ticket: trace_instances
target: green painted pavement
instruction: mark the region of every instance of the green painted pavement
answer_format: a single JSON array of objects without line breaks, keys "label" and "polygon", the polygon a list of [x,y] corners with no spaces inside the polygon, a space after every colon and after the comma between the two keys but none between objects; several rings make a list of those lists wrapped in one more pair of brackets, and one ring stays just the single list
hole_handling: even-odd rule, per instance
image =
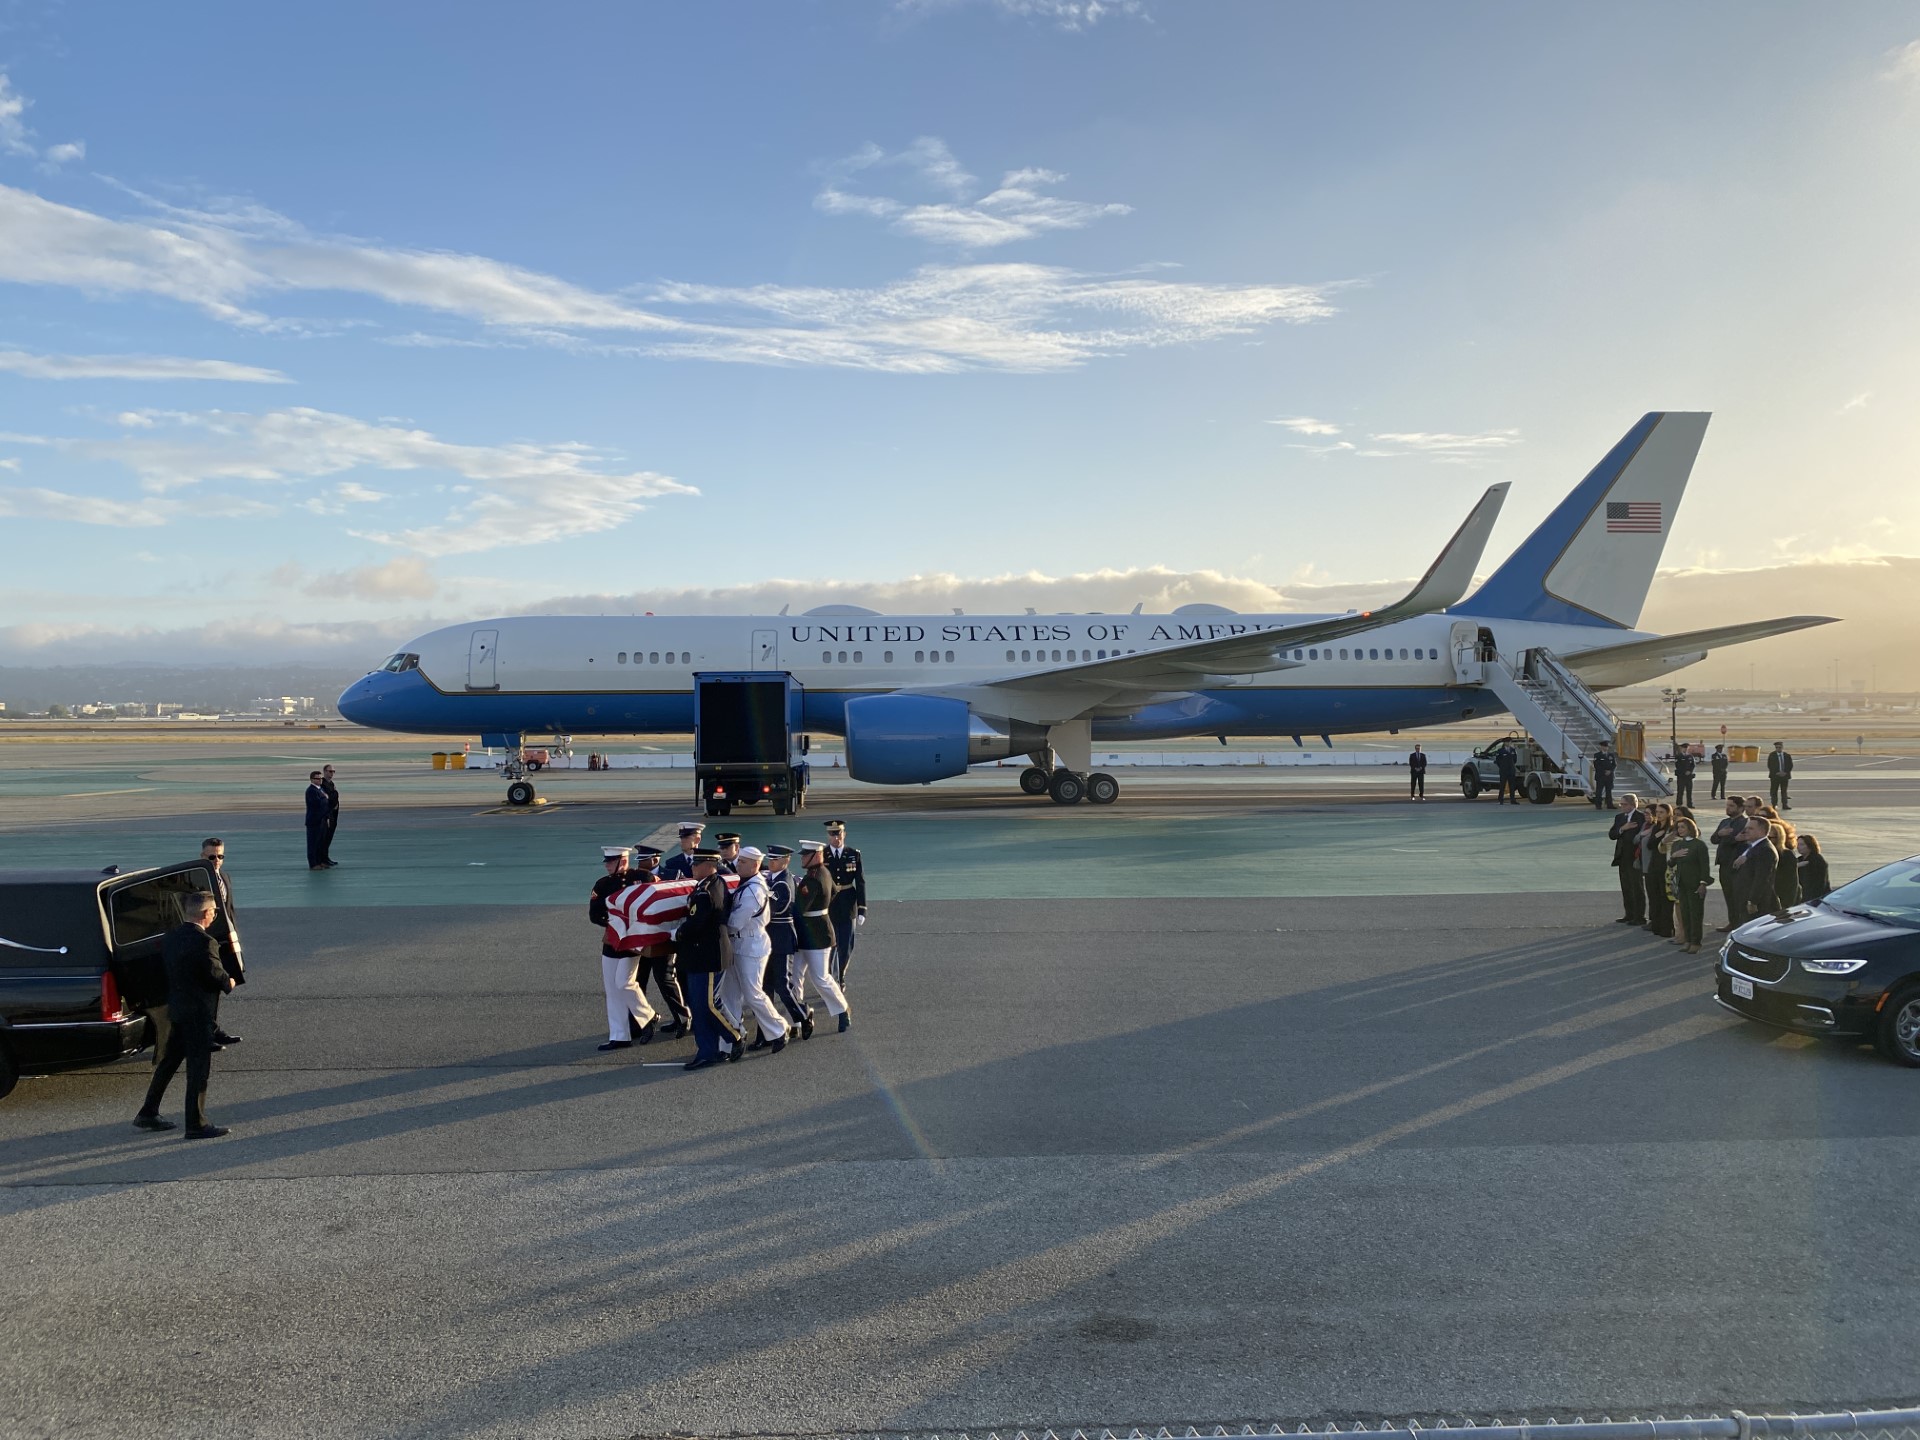
[{"label": "green painted pavement", "polygon": [[[1375,804],[1126,814],[1093,810],[863,815],[853,822],[851,838],[866,856],[875,900],[1149,897],[1176,898],[1482,894],[1524,903],[1529,893],[1612,890],[1605,818],[1582,806],[1506,807],[1446,800],[1420,807]],[[168,820],[69,823],[49,832],[0,832],[0,867],[147,865],[191,857],[207,833],[225,837],[243,907],[582,903],[598,874],[601,843],[635,843],[684,812],[663,807],[598,804],[506,814],[419,808],[349,813],[334,847],[342,868],[316,874],[305,867],[303,831],[278,817],[249,814]],[[1917,849],[1912,823],[1897,809],[1795,815],[1825,843],[1837,877],[1858,873]],[[819,817],[781,818],[734,816],[748,843],[791,845],[820,835]]]}]

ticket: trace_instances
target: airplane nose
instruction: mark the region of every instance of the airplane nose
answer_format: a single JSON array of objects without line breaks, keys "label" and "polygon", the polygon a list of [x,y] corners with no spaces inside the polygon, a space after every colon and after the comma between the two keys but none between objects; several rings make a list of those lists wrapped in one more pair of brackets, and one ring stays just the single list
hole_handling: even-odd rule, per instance
[{"label": "airplane nose", "polygon": [[349,722],[365,725],[376,725],[382,696],[381,675],[377,673],[362,678],[343,691],[336,703],[337,712]]}]

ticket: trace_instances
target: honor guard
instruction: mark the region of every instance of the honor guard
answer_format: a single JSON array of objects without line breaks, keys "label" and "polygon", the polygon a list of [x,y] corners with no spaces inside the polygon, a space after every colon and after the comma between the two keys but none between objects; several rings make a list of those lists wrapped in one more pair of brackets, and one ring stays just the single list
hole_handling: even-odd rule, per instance
[{"label": "honor guard", "polygon": [[[673,961],[673,947],[669,941],[645,947],[639,951],[639,966],[636,979],[644,996],[649,977],[673,1019],[665,1034],[676,1038],[690,1032],[690,1014]],[[635,845],[628,874],[630,883],[643,886],[653,883],[660,878],[657,871],[662,852],[645,845]]]},{"label": "honor guard", "polygon": [[763,988],[763,978],[770,955],[768,928],[771,904],[767,881],[759,874],[763,855],[756,847],[741,848],[736,865],[741,876],[726,923],[731,943],[731,957],[723,990],[723,1004],[743,1034],[745,1018],[751,1012],[759,1033],[752,1049],[766,1049],[775,1054],[785,1048],[787,1027]]},{"label": "honor guard", "polygon": [[691,880],[694,874],[693,857],[696,849],[700,846],[705,827],[697,822],[683,822],[678,827],[679,850],[660,864],[656,875],[662,881]]},{"label": "honor guard", "polygon": [[794,852],[786,846],[768,846],[761,872],[767,882],[770,904],[768,922],[770,953],[763,979],[763,989],[783,1011],[791,1029],[797,1028],[802,1039],[809,1038],[814,1030],[811,1015],[800,999],[799,988],[803,980],[798,974],[798,934],[794,919],[794,878],[788,869]]},{"label": "honor guard", "polygon": [[602,929],[601,969],[609,1028],[609,1041],[598,1048],[604,1052],[627,1048],[636,1040],[643,1045],[652,1040],[656,1017],[635,979],[640,956],[618,952],[604,932],[609,920],[608,900],[632,883],[626,869],[630,852],[624,846],[603,846],[603,875],[594,882],[588,906],[589,921]]},{"label": "honor guard", "polygon": [[827,845],[825,861],[836,888],[832,904],[832,921],[837,979],[843,987],[859,928],[865,924],[867,902],[864,869],[860,852],[846,845],[846,826],[843,820],[826,821]]},{"label": "honor guard", "polygon": [[724,873],[737,875],[742,838],[739,834],[730,832],[718,832],[714,838],[719,859],[719,868]]},{"label": "honor guard", "polygon": [[696,1054],[684,1067],[691,1071],[725,1060],[742,1038],[721,1003],[720,984],[725,967],[723,937],[730,895],[720,874],[718,852],[703,847],[692,851],[694,889],[689,897],[687,913],[675,935],[679,973],[691,1011]]},{"label": "honor guard", "polygon": [[1726,796],[1729,760],[1724,743],[1716,744],[1710,758],[1711,780],[1710,798],[1725,800]]},{"label": "honor guard", "polygon": [[803,874],[795,890],[794,911],[798,932],[799,956],[802,966],[802,979],[796,987],[797,997],[804,1005],[804,985],[809,978],[825,1001],[830,1012],[839,1018],[838,1030],[845,1032],[851,1024],[846,996],[832,970],[834,933],[830,915],[836,887],[825,861],[823,842],[802,841]]}]

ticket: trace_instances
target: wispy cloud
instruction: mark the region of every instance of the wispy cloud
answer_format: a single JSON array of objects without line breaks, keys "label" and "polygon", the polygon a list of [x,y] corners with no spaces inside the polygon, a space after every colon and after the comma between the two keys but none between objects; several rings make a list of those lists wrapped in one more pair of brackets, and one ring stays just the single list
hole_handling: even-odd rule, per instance
[{"label": "wispy cloud", "polygon": [[[1051,24],[1065,31],[1085,31],[1107,20],[1123,17],[1145,18],[1148,12],[1143,0],[983,0],[992,8],[1007,16]],[[896,0],[896,9],[909,15],[922,16],[958,8],[979,0]]]},{"label": "wispy cloud", "polygon": [[[454,475],[468,482],[442,521],[395,530],[349,533],[429,557],[537,543],[616,528],[637,516],[654,497],[698,493],[691,487],[656,472],[622,470],[593,448],[573,443],[476,445],[447,442],[423,430],[298,407],[264,413],[135,411],[116,417],[122,433],[111,438],[13,437],[18,441],[47,445],[80,459],[117,465],[138,476],[143,497],[133,502],[25,488],[0,489],[0,513],[114,526],[163,524],[182,513],[248,515],[271,512],[273,502],[231,493],[198,493],[184,500],[176,492],[222,482],[290,486],[359,469],[396,475],[420,470]],[[349,504],[374,504],[394,497],[349,479],[316,499],[319,513],[338,514]]]},{"label": "wispy cloud", "polygon": [[[0,281],[72,288],[93,296],[154,295],[191,305],[231,323],[265,330],[287,325],[259,307],[288,291],[338,291],[474,322],[511,341],[598,347],[602,351],[759,364],[824,366],[920,373],[982,369],[1036,371],[1067,368],[1137,349],[1189,343],[1332,315],[1333,284],[1211,284],[1137,275],[1097,275],[1056,266],[963,264],[926,266],[902,279],[867,288],[665,283],[618,294],[593,291],[538,272],[475,255],[396,249],[342,237],[314,237],[284,218],[241,205],[195,209],[173,206],[163,221],[111,218],[0,185]],[[470,337],[417,337],[409,343],[457,343]],[[942,168],[930,154],[923,169],[938,178]]]},{"label": "wispy cloud", "polygon": [[16,350],[0,350],[0,371],[38,379],[61,380],[117,379],[122,380],[201,380],[252,383],[289,383],[288,377],[279,371],[224,361],[168,356],[140,355],[71,355],[34,353]]},{"label": "wispy cloud", "polygon": [[427,561],[413,556],[397,556],[387,562],[317,575],[303,581],[301,588],[306,595],[328,598],[341,598],[365,601],[428,600],[439,594],[440,584]]},{"label": "wispy cloud", "polygon": [[1865,409],[1872,402],[1874,391],[1864,391],[1847,400],[1840,408],[1841,414]]},{"label": "wispy cloud", "polygon": [[1460,434],[1440,432],[1392,432],[1374,434],[1371,438],[1380,449],[1358,452],[1362,454],[1421,454],[1444,460],[1464,460],[1481,457],[1510,448],[1521,443],[1518,429],[1504,429],[1474,434]]},{"label": "wispy cloud", "polygon": [[1270,420],[1266,423],[1285,428],[1293,433],[1306,436],[1333,436],[1341,433],[1341,427],[1333,423],[1309,417],[1293,417]]},{"label": "wispy cloud", "polygon": [[1883,73],[1890,79],[1909,82],[1920,82],[1920,38],[1887,52],[1887,68]]},{"label": "wispy cloud", "polygon": [[[828,167],[828,180],[813,202],[823,213],[883,218],[896,233],[964,249],[990,248],[1053,231],[1080,229],[1102,218],[1129,214],[1132,208],[1124,204],[1075,201],[1048,192],[1066,181],[1065,174],[1035,167],[1007,171],[997,187],[984,191],[940,139],[922,136],[901,152],[890,154],[871,144]],[[912,181],[947,198],[933,200],[905,199],[868,193],[854,188],[856,181],[888,172],[903,173]]]},{"label": "wispy cloud", "polygon": [[24,115],[31,102],[14,88],[7,72],[0,70],[0,153],[39,161],[42,169],[56,169],[67,163],[85,157],[85,143],[78,141],[63,142],[42,149],[36,142],[36,132],[25,123]]}]

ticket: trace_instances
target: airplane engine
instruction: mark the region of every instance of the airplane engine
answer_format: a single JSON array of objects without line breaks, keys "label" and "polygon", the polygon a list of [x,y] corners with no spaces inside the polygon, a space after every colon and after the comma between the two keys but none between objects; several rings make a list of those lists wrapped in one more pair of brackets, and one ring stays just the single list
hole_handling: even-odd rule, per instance
[{"label": "airplane engine", "polygon": [[1046,748],[1046,727],[1025,722],[987,719],[974,714],[964,701],[907,694],[884,694],[855,698],[845,705],[848,772],[857,780],[879,784],[915,784],[962,775],[971,764],[993,761]]}]

